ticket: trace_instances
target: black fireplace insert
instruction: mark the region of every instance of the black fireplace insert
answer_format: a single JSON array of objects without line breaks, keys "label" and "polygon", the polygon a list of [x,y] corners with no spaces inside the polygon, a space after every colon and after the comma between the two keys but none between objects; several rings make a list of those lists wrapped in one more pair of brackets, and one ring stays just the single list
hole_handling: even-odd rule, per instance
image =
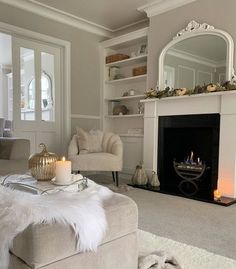
[{"label": "black fireplace insert", "polygon": [[214,200],[214,190],[217,188],[218,172],[219,144],[220,114],[200,114],[196,115],[160,116],[159,119],[158,146],[158,166],[159,178],[161,185],[161,191],[172,194],[183,196],[190,198],[207,200],[211,201]]}]

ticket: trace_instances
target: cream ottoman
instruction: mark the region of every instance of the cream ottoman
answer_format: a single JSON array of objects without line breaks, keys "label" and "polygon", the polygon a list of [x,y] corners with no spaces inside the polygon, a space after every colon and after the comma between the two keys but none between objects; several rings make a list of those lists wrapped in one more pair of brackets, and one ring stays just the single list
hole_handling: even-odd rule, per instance
[{"label": "cream ottoman", "polygon": [[105,202],[104,206],[108,222],[108,229],[105,237],[102,243],[99,247],[96,253],[92,252],[82,253],[76,250],[76,242],[74,234],[71,228],[67,226],[60,225],[56,223],[52,225],[46,224],[36,225],[32,225],[14,239],[13,246],[11,250],[10,264],[9,269],[25,269],[34,268],[57,269],[133,269],[137,269],[138,263],[137,229],[138,219],[138,212],[137,207],[133,200],[125,196],[118,194],[114,194],[110,199]]}]

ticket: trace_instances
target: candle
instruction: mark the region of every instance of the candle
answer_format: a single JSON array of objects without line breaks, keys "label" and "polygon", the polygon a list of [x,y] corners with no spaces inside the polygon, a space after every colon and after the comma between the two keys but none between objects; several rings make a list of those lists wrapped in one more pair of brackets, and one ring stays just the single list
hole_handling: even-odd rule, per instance
[{"label": "candle", "polygon": [[214,200],[216,201],[220,201],[221,199],[221,195],[218,189],[214,190]]},{"label": "candle", "polygon": [[71,161],[67,161],[64,156],[61,161],[57,161],[56,164],[56,181],[60,183],[67,183],[71,181]]}]

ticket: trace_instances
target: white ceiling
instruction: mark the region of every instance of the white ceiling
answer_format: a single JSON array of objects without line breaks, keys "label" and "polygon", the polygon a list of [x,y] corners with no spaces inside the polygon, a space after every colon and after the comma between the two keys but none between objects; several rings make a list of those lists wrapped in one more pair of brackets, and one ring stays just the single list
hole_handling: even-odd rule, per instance
[{"label": "white ceiling", "polygon": [[12,52],[11,41],[11,37],[12,36],[1,33],[0,34],[0,64],[5,65],[11,65],[12,63]]},{"label": "white ceiling", "polygon": [[29,1],[43,4],[59,10],[87,20],[104,27],[113,31],[131,24],[134,24],[138,22],[146,19],[146,14],[142,12],[137,11],[137,8],[150,2],[150,0],[125,0],[121,1],[117,0],[29,0]]}]

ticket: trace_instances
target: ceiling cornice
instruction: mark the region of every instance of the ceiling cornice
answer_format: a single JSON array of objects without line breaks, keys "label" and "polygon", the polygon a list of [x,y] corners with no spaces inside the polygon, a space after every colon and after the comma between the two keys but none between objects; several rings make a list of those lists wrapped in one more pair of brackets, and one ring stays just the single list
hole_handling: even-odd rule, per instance
[{"label": "ceiling cornice", "polygon": [[34,0],[0,0],[0,2],[9,5],[22,9],[27,11],[53,20],[62,23],[93,33],[102,36],[111,38],[112,36],[113,38],[113,30],[105,27],[84,19],[71,14],[52,7],[38,2]]},{"label": "ceiling cornice", "polygon": [[157,0],[155,1],[150,3],[142,6],[138,8],[138,11],[142,12],[146,12],[146,13],[149,18],[166,12],[171,10],[182,6],[190,3],[195,1],[197,0]]}]

